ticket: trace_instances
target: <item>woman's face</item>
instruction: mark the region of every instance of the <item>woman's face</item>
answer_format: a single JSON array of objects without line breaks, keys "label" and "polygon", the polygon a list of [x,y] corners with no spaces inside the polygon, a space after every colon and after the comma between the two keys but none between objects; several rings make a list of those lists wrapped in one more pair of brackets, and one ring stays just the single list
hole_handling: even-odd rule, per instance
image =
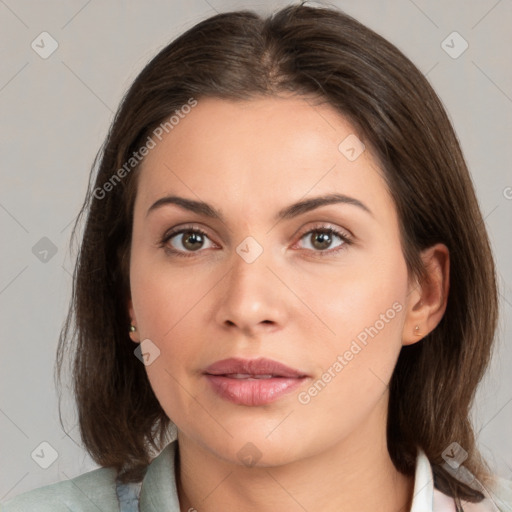
[{"label": "woman's face", "polygon": [[[311,456],[343,444],[353,447],[385,432],[389,381],[403,343],[411,343],[414,335],[404,328],[411,290],[400,243],[397,213],[380,171],[367,148],[360,143],[352,126],[328,105],[314,106],[304,98],[288,97],[235,102],[209,98],[203,99],[149,151],[141,167],[135,204],[130,273],[131,291],[130,312],[137,330],[132,339],[141,341],[150,383],[167,416],[177,425],[181,437],[213,455],[240,464],[281,464]],[[315,204],[314,200],[336,194],[341,200]],[[171,201],[170,196],[182,198],[195,206],[189,208]]]}]

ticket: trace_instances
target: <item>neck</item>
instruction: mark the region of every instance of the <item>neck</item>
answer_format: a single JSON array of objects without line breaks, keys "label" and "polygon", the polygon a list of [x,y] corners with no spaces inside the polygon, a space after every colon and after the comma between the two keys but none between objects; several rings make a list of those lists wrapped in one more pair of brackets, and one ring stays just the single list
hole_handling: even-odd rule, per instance
[{"label": "neck", "polygon": [[335,512],[373,512],[377,510],[384,512],[407,512],[411,509],[414,481],[414,477],[408,477],[397,471],[392,462],[387,449],[385,427],[375,432],[377,422],[369,420],[350,436],[323,452],[279,466],[267,467],[247,467],[220,459],[206,449],[182,434],[178,436],[179,446],[176,475],[181,512],[197,511],[210,512],[221,510],[243,510],[249,512],[263,512],[281,509],[291,512]]}]

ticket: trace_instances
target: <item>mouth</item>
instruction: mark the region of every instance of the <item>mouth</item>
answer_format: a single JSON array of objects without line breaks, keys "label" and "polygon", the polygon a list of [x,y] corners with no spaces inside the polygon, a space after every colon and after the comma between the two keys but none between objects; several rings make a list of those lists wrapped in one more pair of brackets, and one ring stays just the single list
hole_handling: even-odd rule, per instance
[{"label": "mouth", "polygon": [[264,405],[275,401],[304,383],[309,376],[300,370],[294,369],[276,361],[263,358],[251,360],[235,358],[231,358],[216,362],[208,367],[203,373],[218,396],[238,405],[253,406]]}]

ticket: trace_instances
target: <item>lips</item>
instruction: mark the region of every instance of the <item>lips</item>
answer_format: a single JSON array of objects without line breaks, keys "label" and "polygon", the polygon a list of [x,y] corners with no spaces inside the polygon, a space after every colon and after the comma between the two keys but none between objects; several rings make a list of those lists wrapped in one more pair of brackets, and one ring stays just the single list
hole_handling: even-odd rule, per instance
[{"label": "lips", "polygon": [[300,371],[273,360],[263,358],[250,360],[237,358],[230,358],[211,364],[204,372],[205,376],[210,383],[214,391],[222,398],[239,405],[254,406],[264,405],[272,402],[300,386],[309,377]]},{"label": "lips", "polygon": [[283,364],[273,360],[263,358],[250,360],[238,358],[231,358],[216,362],[208,367],[204,372],[211,375],[240,375],[264,378],[265,377],[285,377],[292,378],[305,377],[304,373],[289,367]]}]

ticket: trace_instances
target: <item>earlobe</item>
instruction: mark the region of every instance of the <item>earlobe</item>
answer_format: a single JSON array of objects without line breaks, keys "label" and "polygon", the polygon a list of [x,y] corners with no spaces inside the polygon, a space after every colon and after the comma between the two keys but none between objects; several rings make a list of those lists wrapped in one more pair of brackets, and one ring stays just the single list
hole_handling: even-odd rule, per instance
[{"label": "earlobe", "polygon": [[423,251],[421,256],[425,270],[425,277],[420,284],[418,281],[409,293],[408,305],[402,338],[402,345],[409,345],[421,340],[436,328],[445,313],[449,290],[449,249],[443,244],[437,244]]},{"label": "earlobe", "polygon": [[134,310],[132,301],[130,298],[128,301],[128,306],[127,304],[130,321],[131,322],[128,328],[129,335],[131,340],[136,343],[140,343],[139,335],[137,331],[137,327]]},{"label": "earlobe", "polygon": [[131,340],[136,343],[140,343],[139,335],[138,335],[136,326],[132,324],[131,323],[129,330],[129,335]]}]

